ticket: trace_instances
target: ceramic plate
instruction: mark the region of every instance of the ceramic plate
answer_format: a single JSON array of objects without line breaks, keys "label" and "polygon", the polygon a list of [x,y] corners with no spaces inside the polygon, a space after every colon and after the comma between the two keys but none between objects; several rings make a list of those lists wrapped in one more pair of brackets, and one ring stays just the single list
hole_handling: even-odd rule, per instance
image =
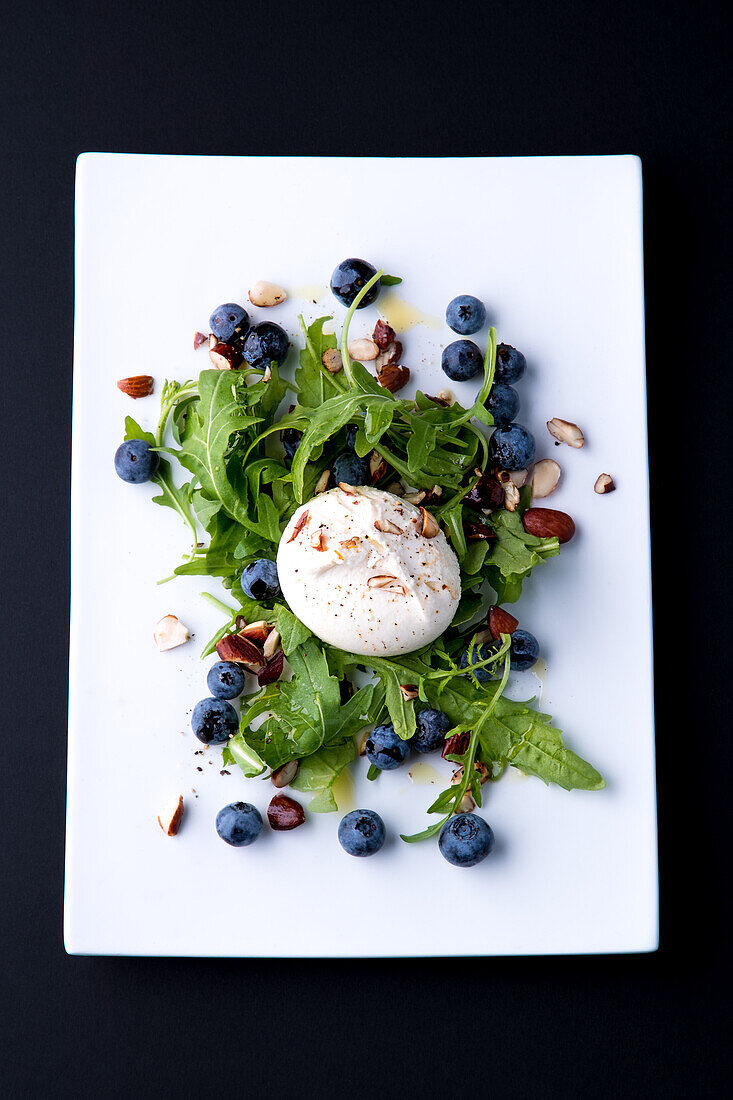
[{"label": "ceramic plate", "polygon": [[[322,956],[479,955],[649,951],[657,946],[657,889],[640,162],[634,157],[387,160],[181,157],[85,154],[78,163],[72,515],[73,548],[65,943],[72,954]],[[379,307],[402,336],[415,387],[434,393],[445,386],[439,351],[452,337],[443,320],[446,303],[459,292],[483,298],[501,339],[522,349],[530,366],[521,384],[521,420],[537,434],[539,456],[558,458],[565,472],[551,504],[573,514],[579,535],[530,579],[518,607],[522,623],[541,639],[543,662],[515,690],[538,694],[573,748],[603,772],[608,787],[599,793],[565,792],[513,771],[489,789],[483,812],[497,834],[497,850],[477,869],[459,870],[442,861],[434,842],[408,846],[397,835],[426,827],[426,810],[451,766],[425,757],[368,785],[363,761],[337,791],[341,810],[370,805],[383,815],[391,839],[376,859],[350,859],[336,843],[339,814],[310,815],[306,826],[288,834],[266,833],[251,849],[232,849],[217,838],[213,821],[221,805],[244,798],[265,811],[273,786],[223,770],[217,750],[202,753],[188,726],[192,707],[207,692],[200,650],[222,621],[199,592],[222,594],[218,581],[182,577],[160,586],[186,549],[185,531],[173,513],[150,505],[153,488],[121,483],[111,464],[128,413],[150,428],[157,419],[158,396],[134,402],[115,387],[116,379],[142,373],[185,380],[207,365],[206,350],[192,351],[192,337],[220,301],[245,301],[248,286],[261,277],[283,284],[291,296],[276,315],[297,342],[297,313],[311,320],[336,308],[327,288],[331,270],[345,256],[364,256],[405,281],[380,297]],[[166,612],[176,613],[195,634],[189,645],[160,655],[152,644],[153,625]],[[554,447],[544,422],[555,415],[581,424],[588,442],[581,451]],[[165,838],[155,819],[166,798],[182,793],[188,809],[178,838]],[[369,333],[378,313],[373,306],[357,313],[352,335]],[[611,472],[619,489],[606,497],[592,491],[599,473]],[[465,405],[474,396],[474,383],[453,385]]]}]

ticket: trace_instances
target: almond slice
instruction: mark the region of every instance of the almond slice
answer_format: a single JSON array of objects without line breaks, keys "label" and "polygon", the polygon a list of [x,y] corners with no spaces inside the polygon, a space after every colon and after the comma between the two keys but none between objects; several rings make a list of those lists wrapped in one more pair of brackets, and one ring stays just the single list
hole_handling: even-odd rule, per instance
[{"label": "almond slice", "polygon": [[[288,540],[288,543],[293,542],[302,529],[307,525],[309,518],[309,511],[305,510],[298,519]],[[320,491],[316,485],[316,492]]]},{"label": "almond slice", "polygon": [[411,684],[400,684],[400,691],[404,699],[408,701],[416,699],[419,693],[417,685]]},{"label": "almond slice", "polygon": [[191,638],[187,627],[174,615],[169,614],[159,620],[154,630],[154,641],[159,651],[163,652],[179,646],[187,642]]},{"label": "almond slice", "polygon": [[594,491],[599,494],[605,494],[614,491],[616,487],[612,477],[606,473],[601,473],[594,484]]},{"label": "almond slice", "polygon": [[374,522],[374,528],[383,533],[403,535],[405,532],[390,520],[386,518],[381,520],[379,519]]},{"label": "almond slice", "polygon": [[421,506],[420,511],[422,519],[422,527],[421,532],[424,537],[429,539],[438,535],[440,531],[439,525],[433,515]]},{"label": "almond slice", "polygon": [[379,353],[379,349],[376,343],[370,338],[360,338],[349,342],[347,345],[348,352],[352,359],[362,362],[367,362],[377,359]]},{"label": "almond slice", "polygon": [[184,811],[184,806],[183,797],[179,795],[178,797],[173,799],[157,817],[158,822],[161,828],[167,836],[174,836],[178,834]]},{"label": "almond slice", "polygon": [[310,538],[310,543],[313,548],[319,551],[323,551],[326,549],[324,532],[320,529],[314,532],[313,532]]},{"label": "almond slice", "polygon": [[278,788],[282,788],[289,785],[298,773],[299,767],[299,761],[295,760],[290,760],[273,771],[270,778],[273,784]]},{"label": "almond slice", "polygon": [[193,345],[195,351],[200,347],[207,342],[208,337],[203,333],[196,331],[193,340]]},{"label": "almond slice", "polygon": [[420,491],[404,494],[404,498],[407,502],[418,505],[425,499],[426,495],[425,491]]},{"label": "almond slice", "polygon": [[318,495],[326,491],[330,480],[331,472],[330,470],[326,469],[321,474],[316,484],[314,491],[314,495]]},{"label": "almond slice", "polygon": [[561,474],[561,468],[557,462],[551,459],[542,459],[536,463],[533,470],[531,486],[533,499],[540,499],[549,496],[557,487]]},{"label": "almond slice", "polygon": [[273,625],[262,620],[249,624],[244,624],[239,631],[240,636],[246,638],[255,643],[265,641],[273,630]]},{"label": "almond slice", "polygon": [[563,442],[574,448],[581,448],[584,444],[584,435],[580,428],[574,423],[555,417],[547,422],[547,428],[551,435],[560,442]]},{"label": "almond slice", "polygon": [[258,647],[249,639],[244,637],[240,634],[227,634],[216,644],[216,651],[221,660],[243,664],[251,670],[256,671],[265,664],[264,658]]},{"label": "almond slice", "polygon": [[258,280],[248,292],[249,299],[252,304],[259,307],[268,308],[281,303],[287,299],[287,294],[284,289],[273,283],[263,280]]},{"label": "almond slice", "polygon": [[275,629],[271,630],[266,639],[263,648],[263,656],[267,661],[275,654],[279,647],[281,639],[279,632]]}]

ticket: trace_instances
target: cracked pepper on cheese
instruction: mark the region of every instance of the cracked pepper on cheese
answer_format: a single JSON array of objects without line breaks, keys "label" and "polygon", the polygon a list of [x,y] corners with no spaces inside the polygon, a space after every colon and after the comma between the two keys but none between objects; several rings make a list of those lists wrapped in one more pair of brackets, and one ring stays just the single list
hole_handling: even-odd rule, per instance
[{"label": "cracked pepper on cheese", "polygon": [[422,535],[423,517],[419,508],[388,492],[372,488],[341,486],[313,498],[295,512],[281,538],[277,558],[280,586],[293,613],[322,641],[354,654],[385,656],[409,653],[435,640],[450,625],[458,606],[461,592],[459,563],[441,530],[433,538]]}]

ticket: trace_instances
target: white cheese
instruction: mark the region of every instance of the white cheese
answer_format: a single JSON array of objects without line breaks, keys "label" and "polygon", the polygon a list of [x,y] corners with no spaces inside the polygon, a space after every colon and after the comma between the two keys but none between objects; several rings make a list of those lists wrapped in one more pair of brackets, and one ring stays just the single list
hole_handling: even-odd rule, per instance
[{"label": "white cheese", "polygon": [[422,535],[422,516],[419,508],[390,493],[378,489],[339,487],[317,496],[296,511],[282,535],[277,558],[279,579],[283,594],[294,614],[322,640],[348,652],[365,655],[388,656],[411,652],[431,642],[445,631],[455,615],[461,594],[459,564],[442,531],[430,539]]}]

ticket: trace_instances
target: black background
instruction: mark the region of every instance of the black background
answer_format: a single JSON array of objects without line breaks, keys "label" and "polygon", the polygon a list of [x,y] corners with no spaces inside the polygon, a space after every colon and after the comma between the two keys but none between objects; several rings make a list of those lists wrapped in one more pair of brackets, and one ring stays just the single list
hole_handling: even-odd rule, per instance
[{"label": "black background", "polygon": [[[11,15],[5,37],[0,229],[2,296],[2,691],[4,781],[0,790],[0,1037],[0,1088],[8,1095],[184,1096],[235,1088],[253,1096],[284,1091],[322,1095],[490,1095],[498,1097],[713,1096],[725,1040],[725,969],[730,912],[725,903],[730,793],[728,505],[731,263],[730,19],[717,4],[614,2],[453,5],[182,6],[175,10],[140,2],[106,8],[82,0],[74,5],[34,3]],[[638,153],[643,158],[661,874],[661,949],[646,957],[368,961],[135,960],[68,958],[61,940],[68,624],[68,491],[73,302],[73,194],[75,157],[82,151],[384,155]],[[444,909],[423,918],[446,923],[457,941],[470,913],[454,911],[447,896]],[[368,926],[363,935],[391,944],[410,930]],[[607,671],[623,689],[624,653]],[[290,903],[285,882],[277,905]]]}]

